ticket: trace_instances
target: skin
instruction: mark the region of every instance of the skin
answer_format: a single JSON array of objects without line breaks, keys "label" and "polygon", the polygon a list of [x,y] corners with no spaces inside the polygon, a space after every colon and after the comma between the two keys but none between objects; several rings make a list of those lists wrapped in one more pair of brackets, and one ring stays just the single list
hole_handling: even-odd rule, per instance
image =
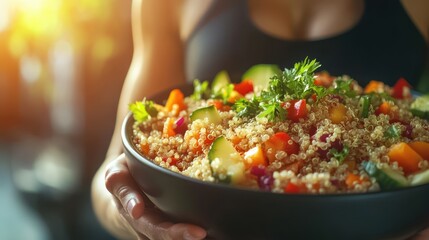
[{"label": "skin", "polygon": [[[198,22],[213,1],[187,0],[133,0],[132,11],[132,25],[134,48],[133,59],[124,83],[118,107],[116,126],[106,158],[94,177],[92,185],[92,198],[94,209],[99,220],[107,230],[120,239],[203,239],[207,236],[205,230],[197,226],[184,223],[172,223],[153,207],[148,199],[143,195],[130,175],[128,169],[120,140],[120,127],[123,119],[128,111],[128,104],[162,90],[168,89],[185,81],[184,45]],[[249,0],[249,13],[255,26],[265,33],[285,39],[294,40],[312,40],[329,37],[342,33],[357,23],[362,15],[364,7],[363,1],[349,0],[306,0],[302,1],[284,0],[269,0],[263,1]],[[429,37],[429,16],[425,10],[429,9],[429,0],[403,0],[402,2],[411,18],[427,41]],[[413,239],[429,239],[429,230],[425,230]]]}]

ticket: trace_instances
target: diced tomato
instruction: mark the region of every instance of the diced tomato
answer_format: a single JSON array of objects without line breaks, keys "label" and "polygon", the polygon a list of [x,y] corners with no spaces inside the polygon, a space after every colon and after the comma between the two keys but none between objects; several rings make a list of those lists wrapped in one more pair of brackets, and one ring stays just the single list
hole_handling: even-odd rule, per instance
[{"label": "diced tomato", "polygon": [[261,146],[259,145],[250,149],[244,153],[244,162],[246,166],[246,169],[256,166],[262,165],[263,166],[267,166],[267,161],[264,153]]},{"label": "diced tomato", "polygon": [[284,188],[284,192],[287,193],[299,193],[301,192],[301,188],[298,185],[291,182],[289,182]]},{"label": "diced tomato", "polygon": [[410,93],[411,86],[404,78],[400,78],[395,84],[392,89],[392,96],[397,99],[408,99],[412,97],[411,92]]},{"label": "diced tomato", "polygon": [[245,79],[239,83],[235,84],[233,89],[239,93],[244,96],[245,95],[249,93],[254,91],[253,81]]},{"label": "diced tomato", "polygon": [[299,151],[299,144],[293,141],[289,135],[287,133],[283,132],[278,132],[273,135],[265,142],[264,141],[264,146],[263,146],[265,154],[268,160],[271,162],[276,160],[275,154],[279,151],[283,151],[287,153],[289,155],[293,154],[297,154]]},{"label": "diced tomato", "polygon": [[306,105],[306,101],[305,99],[301,99],[299,100],[292,100],[288,103],[290,103],[290,107],[287,108],[287,118],[293,121],[294,122],[298,122],[300,118],[304,118],[307,116],[308,112]]}]

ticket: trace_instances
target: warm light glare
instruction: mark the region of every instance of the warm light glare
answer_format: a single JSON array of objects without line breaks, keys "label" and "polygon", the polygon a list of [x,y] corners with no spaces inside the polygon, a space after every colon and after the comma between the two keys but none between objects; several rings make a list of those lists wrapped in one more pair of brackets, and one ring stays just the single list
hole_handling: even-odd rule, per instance
[{"label": "warm light glare", "polygon": [[10,24],[10,5],[8,1],[6,0],[0,0],[0,32],[2,32],[6,30]]}]

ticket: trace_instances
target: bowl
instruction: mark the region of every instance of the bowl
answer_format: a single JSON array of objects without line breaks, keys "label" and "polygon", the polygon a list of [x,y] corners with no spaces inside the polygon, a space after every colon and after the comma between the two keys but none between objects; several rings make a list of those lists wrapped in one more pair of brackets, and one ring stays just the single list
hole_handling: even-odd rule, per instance
[{"label": "bowl", "polygon": [[[122,139],[129,166],[132,175],[144,193],[158,208],[169,216],[175,221],[192,223],[207,229],[209,239],[344,239],[405,239],[423,229],[429,222],[429,184],[394,190],[367,193],[318,195],[298,194],[282,194],[242,188],[215,183],[205,182],[185,176],[156,165],[140,153],[132,143],[132,127],[134,120],[130,113],[124,120],[122,128]],[[159,103],[168,97],[169,90],[155,95],[151,99]],[[192,91],[191,85],[181,88],[186,95]]]}]

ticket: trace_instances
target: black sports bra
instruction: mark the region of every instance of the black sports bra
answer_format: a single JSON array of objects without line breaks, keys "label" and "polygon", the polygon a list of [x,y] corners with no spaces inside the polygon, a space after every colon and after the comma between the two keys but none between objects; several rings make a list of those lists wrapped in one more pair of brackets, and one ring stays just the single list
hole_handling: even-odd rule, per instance
[{"label": "black sports bra", "polygon": [[292,67],[295,62],[301,61],[307,56],[312,59],[316,58],[322,65],[321,70],[326,70],[333,75],[341,75],[346,74],[357,80],[363,85],[372,80],[379,80],[391,85],[400,77],[405,77],[413,86],[417,85],[423,71],[427,56],[427,46],[423,37],[411,20],[398,0],[366,0],[364,14],[356,25],[347,31],[336,36],[314,41],[292,41],[280,39],[266,34],[259,30],[253,23],[250,17],[246,0],[216,0],[210,8],[186,44],[186,70],[188,82],[194,79],[211,80],[219,70],[227,70],[233,81],[239,81],[243,72],[254,64],[263,63],[277,64],[282,68]]}]

